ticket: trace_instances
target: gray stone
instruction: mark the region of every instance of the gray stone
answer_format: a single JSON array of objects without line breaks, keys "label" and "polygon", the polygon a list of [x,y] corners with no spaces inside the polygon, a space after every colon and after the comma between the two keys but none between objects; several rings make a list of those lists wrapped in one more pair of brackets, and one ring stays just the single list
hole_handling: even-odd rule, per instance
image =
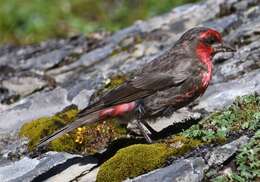
[{"label": "gray stone", "polygon": [[57,173],[57,174],[50,177],[45,180],[46,182],[67,181],[72,181],[74,180],[81,181],[83,180],[91,177],[92,180],[96,178],[97,173],[97,169],[96,169],[98,161],[96,158],[86,156],[88,157],[83,157],[77,158],[77,162],[73,162],[73,160],[71,160],[71,165],[63,170],[63,171]]},{"label": "gray stone", "polygon": [[233,80],[231,80],[227,82],[216,84],[209,87],[204,95],[200,100],[200,101],[197,106],[196,106],[192,109],[196,110],[199,109],[203,109],[209,112],[211,112],[229,105],[234,101],[236,97],[255,93],[255,92],[260,93],[260,72],[257,70],[255,71],[244,76],[244,77]]},{"label": "gray stone", "polygon": [[43,92],[35,94],[32,96],[26,99],[20,101],[20,105],[18,105],[13,108],[0,113],[0,134],[4,134],[5,133],[7,134],[11,132],[17,131],[24,123],[43,116],[50,116],[60,111],[67,106],[71,104],[67,99],[67,90],[66,90],[62,88],[56,88],[55,90],[47,92]]},{"label": "gray stone", "polygon": [[[23,156],[25,151],[24,146],[25,141],[18,140],[17,132],[24,123],[43,116],[50,116],[60,111],[69,105],[76,104],[81,110],[88,105],[91,95],[105,83],[112,75],[121,74],[128,74],[150,61],[173,45],[184,31],[195,26],[202,25],[217,28],[224,36],[224,40],[237,48],[237,52],[233,54],[217,54],[214,63],[214,75],[211,84],[202,98],[198,100],[187,108],[178,111],[170,118],[160,117],[152,124],[156,129],[160,130],[177,122],[181,122],[189,117],[195,118],[201,116],[201,110],[203,109],[209,112],[217,110],[232,103],[235,97],[256,92],[260,93],[260,75],[259,70],[260,66],[259,17],[259,0],[242,1],[238,0],[208,0],[195,4],[185,5],[174,9],[170,12],[150,19],[146,21],[138,21],[133,25],[117,32],[112,35],[103,35],[90,38],[90,43],[82,35],[68,39],[46,41],[38,45],[24,46],[19,47],[7,46],[0,48],[0,141],[1,165],[0,169],[2,177],[6,179],[22,179],[29,181],[39,175],[50,181],[66,178],[72,180],[93,181],[97,173],[97,169],[91,170],[95,163],[83,165],[76,163],[67,168],[60,169],[60,174],[51,174],[53,167],[58,160],[61,167],[67,166],[66,159],[63,153],[47,154],[46,160],[24,158],[11,164],[9,160],[11,155],[16,159]],[[170,166],[149,173],[136,179],[156,179],[165,180],[172,179],[182,181],[200,181],[203,177],[203,171],[205,164],[202,158],[180,159]],[[209,159],[211,165],[220,164],[229,157],[223,156],[226,151],[230,156],[233,151],[221,147],[211,154],[217,160]],[[17,169],[17,175],[10,174]],[[24,75],[30,69],[31,74]],[[8,98],[12,102],[7,102]],[[19,168],[24,165],[24,169]]]},{"label": "gray stone", "polygon": [[201,114],[197,112],[191,112],[186,109],[188,108],[183,108],[175,112],[169,117],[162,117],[158,119],[161,122],[149,122],[149,123],[156,131],[160,131],[165,128],[169,126],[173,125],[177,123],[183,123],[186,121],[184,120],[192,119],[196,120],[200,118],[201,118]]},{"label": "gray stone", "polygon": [[13,182],[17,181],[21,182],[25,182],[33,180],[36,177],[44,173],[54,167],[58,165],[67,161],[67,160],[78,156],[65,153],[49,152],[47,153],[46,153],[44,157],[40,159],[36,159],[36,158],[32,159],[27,157],[25,157],[18,161],[7,163],[9,164],[0,165],[0,181],[5,182],[9,182],[13,181]]},{"label": "gray stone", "polygon": [[69,53],[69,51],[67,50],[53,50],[53,51],[46,54],[42,55],[38,57],[31,58],[25,61],[25,64],[23,64],[22,69],[33,69],[44,70],[52,67],[61,62]]},{"label": "gray stone", "polygon": [[25,96],[30,94],[35,91],[38,90],[42,89],[43,87],[47,85],[47,83],[46,81],[36,77],[29,76],[25,76],[23,77],[13,77],[8,80],[4,80],[2,83],[2,86],[10,91],[14,92],[16,94],[21,96]]},{"label": "gray stone", "polygon": [[238,139],[232,142],[227,144],[220,147],[218,147],[211,152],[210,152],[206,155],[207,161],[207,163],[209,167],[221,165],[222,164],[235,154],[242,145],[246,144],[249,140],[250,139],[246,136],[243,136]]},{"label": "gray stone", "polygon": [[9,164],[10,165],[0,167],[0,180],[3,182],[5,182],[13,180],[13,181],[17,180],[22,176],[27,173],[28,173],[36,167],[39,163],[40,162],[36,159],[31,159],[27,157],[25,157],[19,161]]},{"label": "gray stone", "polygon": [[27,153],[28,153],[28,142],[29,142],[27,138],[24,138],[20,139],[17,133],[10,133],[10,134],[4,135],[0,135],[0,164],[3,164],[9,161],[9,160],[13,160],[12,161],[20,159],[22,157]]},{"label": "gray stone", "polygon": [[[259,33],[260,31],[260,18],[258,14],[258,18],[257,18],[252,21],[248,22],[235,30],[231,35],[226,38],[226,42],[227,41],[234,45],[246,45],[252,42],[258,41],[259,43],[260,37]],[[258,7],[258,11],[260,11],[259,9],[260,7]]]},{"label": "gray stone", "polygon": [[82,177],[77,180],[80,182],[95,182],[96,180],[97,175],[99,168],[96,168],[90,172],[88,172],[88,173],[83,175]]},{"label": "gray stone", "polygon": [[236,25],[239,21],[238,15],[234,14],[230,14],[232,15],[226,16],[224,17],[219,19],[203,23],[203,26],[210,27],[215,29],[219,31],[220,32],[224,32],[236,26]]}]

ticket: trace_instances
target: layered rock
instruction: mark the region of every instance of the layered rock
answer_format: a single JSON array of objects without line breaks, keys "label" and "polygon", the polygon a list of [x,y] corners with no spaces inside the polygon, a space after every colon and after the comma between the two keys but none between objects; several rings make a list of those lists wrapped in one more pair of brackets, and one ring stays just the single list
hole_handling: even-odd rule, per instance
[{"label": "layered rock", "polygon": [[[177,122],[182,122],[187,118],[196,118],[201,117],[231,104],[237,96],[251,94],[255,92],[260,93],[260,8],[258,0],[241,1],[237,0],[208,0],[197,4],[190,4],[175,8],[170,12],[146,21],[138,21],[133,25],[117,32],[112,35],[106,34],[95,34],[89,37],[77,36],[62,40],[52,40],[36,45],[18,47],[6,46],[0,48],[0,147],[1,151],[0,170],[0,181],[29,181],[34,179],[43,180],[54,180],[64,178],[71,180],[75,179],[84,181],[89,180],[95,180],[98,161],[95,156],[89,158],[61,153],[48,153],[41,159],[32,159],[24,156],[26,150],[17,150],[23,148],[25,141],[16,136],[23,124],[44,116],[51,116],[73,103],[81,109],[87,106],[92,95],[110,81],[114,75],[126,75],[165,51],[175,42],[184,31],[195,26],[208,26],[216,29],[223,34],[224,40],[232,44],[238,50],[233,54],[218,54],[214,59],[215,63],[213,80],[203,97],[188,107],[183,109],[164,122],[166,118],[159,118],[153,125],[159,129],[165,128]],[[177,178],[183,181],[190,179],[178,174],[178,169],[185,169],[184,174],[194,177],[195,181],[201,181],[204,177],[204,170],[215,164],[222,164],[227,159],[208,159],[210,164],[205,165],[205,160],[200,157],[190,156],[186,159],[179,159],[166,168],[162,168],[132,180],[135,181],[162,179],[170,179]],[[210,153],[212,157],[220,154],[225,145]],[[15,155],[15,162],[10,162],[10,154]],[[172,170],[176,171],[175,176],[168,173]],[[246,136],[240,140],[246,141]],[[46,163],[47,159],[53,162]],[[22,165],[24,169],[20,170]],[[19,153],[16,157],[15,153]]]}]

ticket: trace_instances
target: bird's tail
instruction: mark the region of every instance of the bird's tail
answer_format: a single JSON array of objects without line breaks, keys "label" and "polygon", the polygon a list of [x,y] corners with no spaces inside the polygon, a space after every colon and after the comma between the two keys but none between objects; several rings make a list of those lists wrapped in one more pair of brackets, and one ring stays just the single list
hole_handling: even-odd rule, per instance
[{"label": "bird's tail", "polygon": [[64,134],[69,132],[75,129],[84,124],[89,124],[94,123],[100,120],[100,117],[99,112],[94,112],[82,117],[81,117],[77,119],[73,122],[67,125],[50,135],[40,140],[39,145],[38,143],[37,148],[41,147],[47,144],[57,138],[63,135]]}]

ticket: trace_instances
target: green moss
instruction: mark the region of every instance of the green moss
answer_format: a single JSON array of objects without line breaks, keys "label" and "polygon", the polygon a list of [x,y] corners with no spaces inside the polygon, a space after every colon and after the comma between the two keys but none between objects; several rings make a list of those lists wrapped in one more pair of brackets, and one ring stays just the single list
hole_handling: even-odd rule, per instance
[{"label": "green moss", "polygon": [[166,143],[154,144],[149,145],[145,144],[132,145],[132,146],[119,150],[114,157],[111,158],[102,165],[101,166],[97,176],[97,181],[107,181],[111,182],[116,181],[121,181],[128,178],[132,178],[150,171],[162,166],[166,163],[167,159],[171,156],[178,156],[183,154],[203,144],[200,141],[186,138],[182,136],[176,136],[167,140]]},{"label": "green moss", "polygon": [[68,134],[66,134],[54,140],[50,143],[48,148],[50,149],[48,150],[57,151],[61,151],[72,152],[76,152],[77,154],[78,150],[78,144],[75,142],[74,137],[75,136]]},{"label": "green moss", "polygon": [[[47,149],[55,151],[63,151],[77,153],[85,154],[94,153],[103,149],[108,145],[108,143],[118,138],[126,135],[126,128],[122,126],[115,120],[111,120],[84,126],[76,129],[76,130],[62,136],[54,140],[48,144]],[[21,128],[19,133],[20,137],[27,137],[29,140],[29,144],[28,146],[30,151],[34,149],[35,145],[37,145],[40,139],[51,134],[60,128],[73,121],[78,112],[77,108],[71,108],[63,111],[51,117],[43,117],[24,124]]]},{"label": "green moss", "polygon": [[[19,132],[19,136],[21,137],[25,137],[29,138],[29,149],[32,150],[37,143],[38,143],[40,139],[46,136],[51,134],[58,129],[62,127],[66,124],[74,120],[75,116],[76,116],[78,111],[75,107],[71,109],[65,110],[51,117],[43,117],[24,124],[21,128]],[[50,150],[54,145],[55,150],[62,151],[66,150],[73,149],[73,146],[68,145],[72,142],[66,142],[60,138],[55,141],[52,142],[50,146]],[[57,146],[58,141],[63,141],[62,144],[58,145]],[[69,139],[68,136],[67,139]]]},{"label": "green moss", "polygon": [[131,178],[147,172],[157,168],[163,165],[168,157],[172,154],[172,150],[164,144],[154,144],[150,145],[144,144],[137,144],[120,150],[110,159],[103,164],[100,168],[97,177],[97,182],[112,182],[121,181],[127,178]]},{"label": "green moss", "polygon": [[233,132],[255,131],[260,128],[260,96],[256,94],[242,97],[238,97],[232,105],[222,111],[216,112],[212,114],[208,117],[203,120],[198,124],[193,126],[187,130],[182,133],[184,136],[197,139],[202,140],[206,142],[216,142],[221,143],[225,142],[227,137]]}]

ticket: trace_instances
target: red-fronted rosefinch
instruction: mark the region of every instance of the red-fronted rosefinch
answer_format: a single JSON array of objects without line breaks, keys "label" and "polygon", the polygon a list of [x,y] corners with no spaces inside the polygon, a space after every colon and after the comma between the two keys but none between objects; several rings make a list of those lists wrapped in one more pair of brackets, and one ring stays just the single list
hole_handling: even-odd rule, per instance
[{"label": "red-fronted rosefinch", "polygon": [[41,140],[38,146],[42,146],[56,138],[84,124],[92,123],[112,117],[118,117],[127,114],[137,119],[137,124],[147,141],[152,142],[148,135],[142,127],[141,123],[145,125],[148,130],[153,130],[146,122],[147,119],[157,116],[162,116],[165,110],[172,108],[176,110],[187,105],[203,94],[207,88],[211,79],[213,70],[212,57],[218,52],[226,52],[234,50],[223,44],[221,34],[213,29],[202,27],[197,27],[191,29],[184,33],[178,41],[168,50],[163,54],[143,66],[143,68],[137,71],[135,77],[103,96],[96,102],[83,109],[78,115],[76,120],[57,131],[51,135]]}]

